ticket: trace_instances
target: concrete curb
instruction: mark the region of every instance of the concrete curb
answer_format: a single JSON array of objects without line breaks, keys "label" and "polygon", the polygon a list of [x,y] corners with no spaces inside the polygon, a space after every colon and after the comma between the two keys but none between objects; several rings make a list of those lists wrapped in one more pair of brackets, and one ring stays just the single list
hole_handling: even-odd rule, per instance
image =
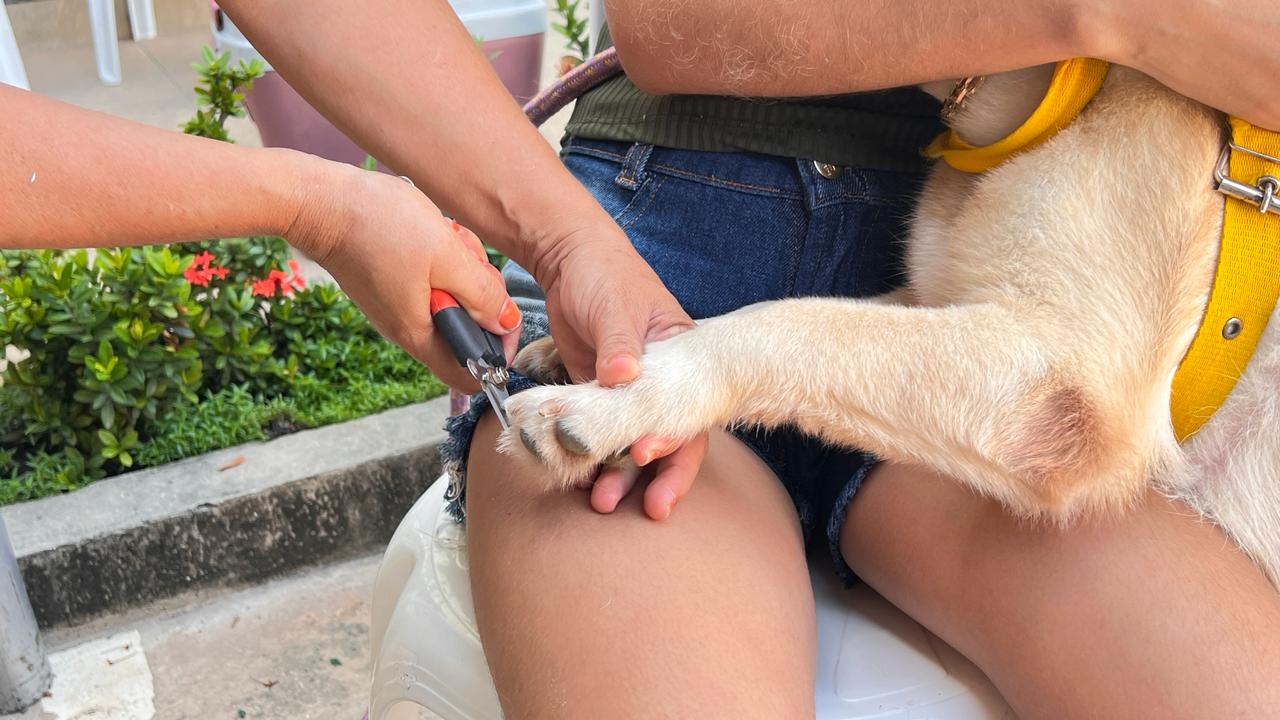
[{"label": "concrete curb", "polygon": [[240,446],[104,480],[70,494],[2,508],[38,622],[43,627],[78,624],[105,614],[196,589],[254,582],[308,565],[351,557],[384,545],[409,507],[441,472],[437,449],[444,436],[442,428],[448,409],[447,397],[341,424],[298,433],[267,442]]}]

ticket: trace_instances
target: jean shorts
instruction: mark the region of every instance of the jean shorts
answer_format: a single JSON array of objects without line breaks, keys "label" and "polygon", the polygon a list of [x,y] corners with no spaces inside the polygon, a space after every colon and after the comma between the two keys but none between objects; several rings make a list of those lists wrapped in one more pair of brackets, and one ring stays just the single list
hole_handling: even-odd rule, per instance
[{"label": "jean shorts", "polygon": [[[882,294],[898,287],[904,276],[903,255],[906,225],[922,180],[920,175],[855,168],[842,168],[807,160],[748,153],[715,153],[575,138],[566,143],[561,154],[565,165],[608,211],[688,313],[696,319],[720,315],[749,304],[782,298],[826,296],[864,297]],[[774,471],[792,498],[808,543],[824,543],[842,579],[854,579],[839,550],[839,538],[849,502],[877,459],[866,453],[832,446],[787,427],[773,430],[740,430],[735,433]],[[461,522],[465,506],[465,463],[476,421],[489,405],[478,395],[468,413],[450,419],[442,458],[451,480],[448,510]],[[503,269],[509,290],[524,314],[521,344],[547,334],[547,314],[541,292],[528,272],[511,262]],[[508,387],[514,394],[533,385],[529,379],[515,376]]]}]

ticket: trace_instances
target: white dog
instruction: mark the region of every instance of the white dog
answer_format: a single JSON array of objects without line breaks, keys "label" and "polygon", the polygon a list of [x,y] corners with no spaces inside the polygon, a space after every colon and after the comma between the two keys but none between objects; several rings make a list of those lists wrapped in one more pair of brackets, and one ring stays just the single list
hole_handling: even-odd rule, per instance
[{"label": "white dog", "polygon": [[[1001,501],[1018,515],[1066,521],[1081,513],[1122,510],[1154,481],[1180,496],[1223,526],[1276,580],[1280,572],[1280,319],[1272,319],[1247,369],[1225,403],[1204,428],[1180,445],[1170,405],[1175,375],[1200,327],[1214,282],[1223,222],[1224,196],[1214,190],[1213,175],[1223,147],[1224,118],[1128,68],[1112,67],[1086,107],[1063,129],[981,173],[961,172],[939,161],[926,186],[909,239],[906,292],[879,299],[799,299],[761,303],[703,322],[698,328],[647,347],[639,379],[624,387],[605,389],[593,383],[542,387],[512,397],[507,407],[513,424],[504,448],[530,447],[560,483],[575,483],[644,434],[681,438],[731,424],[792,425],[838,444],[869,450],[889,460],[930,465]],[[1033,114],[1061,66],[1045,66],[986,78],[949,120],[955,136],[980,147],[1009,136]],[[546,360],[546,347],[520,359],[524,365]],[[1237,328],[1206,328],[1205,332],[1239,333]],[[945,96],[950,86],[926,89]]]}]

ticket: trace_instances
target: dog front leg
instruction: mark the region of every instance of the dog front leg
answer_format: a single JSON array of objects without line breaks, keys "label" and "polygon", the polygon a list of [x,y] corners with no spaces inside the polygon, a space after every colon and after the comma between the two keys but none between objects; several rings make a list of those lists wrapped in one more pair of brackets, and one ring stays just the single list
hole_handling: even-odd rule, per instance
[{"label": "dog front leg", "polygon": [[762,303],[704,323],[697,329],[650,347],[642,360],[643,375],[627,387],[606,389],[594,384],[541,388],[513,398],[508,409],[523,442],[567,482],[581,479],[603,458],[625,449],[642,434],[685,438],[712,427],[736,424],[793,425],[837,444],[866,449],[892,460],[925,464],[959,478],[1025,514],[1068,514],[1082,505],[1109,505],[1137,489],[1094,482],[1104,422],[1094,395],[1045,351],[1034,324],[998,304],[919,309],[844,299],[804,299]]}]

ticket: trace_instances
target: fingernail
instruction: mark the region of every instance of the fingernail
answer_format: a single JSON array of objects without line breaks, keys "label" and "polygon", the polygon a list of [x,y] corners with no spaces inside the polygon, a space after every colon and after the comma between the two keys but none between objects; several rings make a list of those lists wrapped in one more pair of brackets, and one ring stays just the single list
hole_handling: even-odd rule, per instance
[{"label": "fingernail", "polygon": [[509,297],[505,302],[499,314],[499,322],[502,328],[507,331],[511,331],[520,326],[521,318],[520,311]]}]

